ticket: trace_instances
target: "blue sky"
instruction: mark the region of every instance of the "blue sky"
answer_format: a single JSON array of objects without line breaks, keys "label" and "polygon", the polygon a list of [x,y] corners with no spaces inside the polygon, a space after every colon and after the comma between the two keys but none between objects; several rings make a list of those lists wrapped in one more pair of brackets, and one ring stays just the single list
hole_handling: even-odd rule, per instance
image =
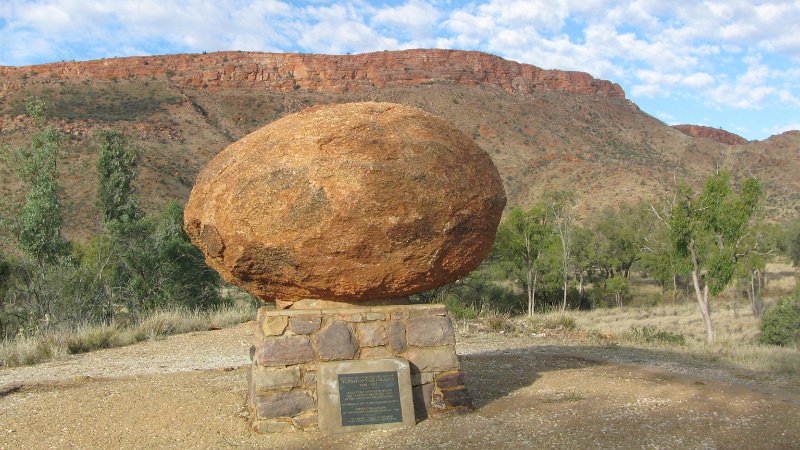
[{"label": "blue sky", "polygon": [[0,0],[0,65],[22,65],[67,60],[86,60],[104,57],[227,50],[241,50],[340,54],[411,48],[448,48],[478,50],[549,69],[578,70],[619,83],[642,109],[669,124],[688,123],[724,128],[750,139],[761,139],[789,129],[800,129],[800,1],[597,0],[461,1],[341,1],[311,0],[296,3],[276,0]]}]

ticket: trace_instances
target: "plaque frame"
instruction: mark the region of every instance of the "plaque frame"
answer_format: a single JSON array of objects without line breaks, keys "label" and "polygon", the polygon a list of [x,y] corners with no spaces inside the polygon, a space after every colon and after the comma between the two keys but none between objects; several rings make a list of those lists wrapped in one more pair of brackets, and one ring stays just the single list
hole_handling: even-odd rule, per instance
[{"label": "plaque frame", "polygon": [[[415,425],[415,414],[412,393],[409,362],[403,358],[385,358],[383,359],[336,361],[320,363],[317,374],[318,418],[318,425],[320,430],[325,433],[333,433],[405,427]],[[343,425],[339,381],[339,375],[380,373],[393,372],[397,375],[398,387],[402,421],[397,422],[354,425]]]}]

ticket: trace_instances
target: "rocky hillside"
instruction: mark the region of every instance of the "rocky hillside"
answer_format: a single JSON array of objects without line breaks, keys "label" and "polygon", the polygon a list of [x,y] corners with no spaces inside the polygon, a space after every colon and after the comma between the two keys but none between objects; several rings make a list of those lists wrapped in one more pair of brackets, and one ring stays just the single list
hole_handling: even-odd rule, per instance
[{"label": "rocky hillside", "polygon": [[[22,146],[35,128],[24,114],[24,97],[37,94],[49,103],[52,120],[70,137],[61,165],[67,208],[67,235],[79,239],[97,230],[95,199],[97,149],[91,137],[96,128],[115,128],[133,137],[145,151],[139,186],[145,207],[152,210],[170,199],[186,199],[196,176],[205,163],[229,143],[282,116],[314,104],[375,100],[410,104],[451,120],[490,154],[501,173],[510,205],[531,203],[547,190],[570,188],[579,193],[579,211],[588,220],[605,205],[664,195],[671,190],[675,178],[697,183],[719,165],[739,175],[751,173],[763,179],[771,195],[767,212],[773,219],[794,217],[800,204],[800,133],[791,132],[762,141],[725,143],[681,132],[646,114],[626,98],[619,85],[582,73],[545,70],[482,53],[442,50],[413,50],[341,56],[234,52],[123,58],[17,67],[0,67],[0,142]],[[0,199],[19,195],[20,188],[7,168],[0,166]]]},{"label": "rocky hillside", "polygon": [[672,127],[690,136],[710,139],[728,145],[743,144],[748,142],[746,139],[736,134],[720,129],[710,127],[694,125],[675,125]]}]

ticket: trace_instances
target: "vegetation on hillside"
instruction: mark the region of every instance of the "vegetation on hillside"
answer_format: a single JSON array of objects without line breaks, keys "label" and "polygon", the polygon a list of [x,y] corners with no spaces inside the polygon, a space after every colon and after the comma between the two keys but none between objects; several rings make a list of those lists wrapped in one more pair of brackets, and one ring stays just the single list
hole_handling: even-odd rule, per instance
[{"label": "vegetation on hillside", "polygon": [[[88,326],[114,327],[142,321],[159,310],[186,308],[190,311],[211,310],[231,303],[220,295],[221,278],[205,264],[202,255],[190,242],[182,227],[183,209],[173,201],[156,214],[145,214],[139,207],[134,186],[141,157],[141,151],[119,132],[106,130],[95,133],[100,155],[98,159],[98,207],[104,228],[104,233],[93,236],[84,243],[67,241],[62,235],[61,188],[57,166],[62,145],[62,135],[52,127],[46,127],[34,135],[30,146],[18,149],[5,148],[3,154],[27,189],[24,201],[4,207],[3,222],[4,235],[12,240],[19,252],[0,256],[0,339],[31,339]],[[41,127],[46,122],[45,105],[35,97],[27,100],[28,111]]]},{"label": "vegetation on hillside", "polygon": [[[498,231],[497,242],[485,264],[460,281],[420,295],[421,300],[445,302],[457,318],[498,313],[497,319],[523,312],[532,316],[553,310],[608,308],[632,304],[676,303],[696,277],[710,324],[712,297],[731,286],[748,298],[754,317],[765,311],[762,295],[766,263],[775,255],[784,253],[800,265],[800,228],[761,222],[761,187],[756,180],[745,180],[738,186],[722,171],[709,177],[702,191],[694,192],[686,185],[676,188],[672,201],[654,205],[647,203],[611,205],[583,219],[573,191],[550,190],[527,208],[513,206]],[[99,233],[71,243],[63,235],[62,189],[58,164],[62,160],[67,139],[54,127],[45,127],[44,103],[31,98],[26,104],[39,129],[26,148],[5,148],[3,154],[25,188],[24,200],[4,207],[2,232],[20,252],[0,254],[0,337],[19,341],[54,342],[52,337],[68,328],[94,326],[105,330],[143,322],[163,308],[215,309],[229,302],[219,294],[220,277],[205,265],[201,254],[192,246],[182,228],[182,207],[174,202],[147,213],[135,188],[139,174],[156,166],[143,151],[121,132],[97,131],[92,149],[98,148],[96,206]],[[654,328],[640,327],[634,334],[642,341],[679,340]],[[69,351],[100,347],[129,339],[97,338],[98,345],[61,345]],[[640,296],[634,277],[658,286],[658,292]],[[161,168],[169,173],[177,167],[167,163]],[[536,139],[533,135],[520,128],[526,139]],[[517,183],[507,178],[507,186]]]}]

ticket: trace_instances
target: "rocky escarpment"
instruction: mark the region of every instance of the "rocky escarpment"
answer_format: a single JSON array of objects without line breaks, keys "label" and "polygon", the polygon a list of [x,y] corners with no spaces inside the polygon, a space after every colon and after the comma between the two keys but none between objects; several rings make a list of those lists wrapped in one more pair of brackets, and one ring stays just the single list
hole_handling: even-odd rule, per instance
[{"label": "rocky escarpment", "polygon": [[554,90],[577,94],[597,94],[602,96],[624,98],[624,92],[618,84],[594,78],[586,73],[542,69],[528,64],[522,64],[481,52],[432,49],[389,51],[352,55],[326,55],[287,53],[225,52],[118,58],[81,62],[65,62],[19,67],[0,67],[0,73],[5,79],[0,91],[13,88],[15,83],[27,78],[74,79],[121,79],[139,77],[154,77],[212,90],[249,87],[288,92],[299,89],[316,92],[343,92],[379,88],[391,85],[414,85],[446,81],[469,86],[484,84],[496,85],[509,92],[525,92]]},{"label": "rocky escarpment", "polygon": [[710,139],[723,144],[732,145],[743,144],[748,142],[748,140],[738,135],[721,129],[703,126],[693,125],[675,125],[674,128],[689,136]]}]

